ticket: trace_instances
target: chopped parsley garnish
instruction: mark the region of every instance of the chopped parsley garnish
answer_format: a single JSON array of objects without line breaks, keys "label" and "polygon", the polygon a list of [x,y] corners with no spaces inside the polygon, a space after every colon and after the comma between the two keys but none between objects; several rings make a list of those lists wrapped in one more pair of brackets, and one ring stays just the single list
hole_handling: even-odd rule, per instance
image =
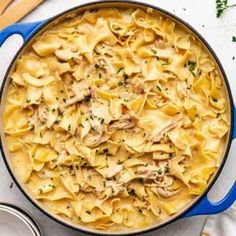
[{"label": "chopped parsley garnish", "polygon": [[122,86],[123,84],[122,80],[121,82],[120,80],[118,83],[118,86]]},{"label": "chopped parsley garnish", "polygon": [[161,89],[159,85],[156,85],[156,87],[160,92],[161,90]]},{"label": "chopped parsley garnish", "polygon": [[169,166],[167,166],[169,165],[165,166],[164,172],[166,173],[169,172]]},{"label": "chopped parsley garnish", "polygon": [[91,212],[90,211],[86,211],[87,214],[91,214]]},{"label": "chopped parsley garnish", "polygon": [[105,189],[106,185],[106,182],[104,180],[103,182],[103,186]]},{"label": "chopped parsley garnish", "polygon": [[162,63],[161,65],[163,66],[168,65],[172,64],[171,63],[168,59],[167,61]]},{"label": "chopped parsley garnish", "polygon": [[26,101],[26,103],[30,103],[31,101],[31,100],[27,98]]},{"label": "chopped parsley garnish", "polygon": [[145,182],[143,181],[145,180],[141,177],[137,177],[137,181],[141,183]]},{"label": "chopped parsley garnish", "polygon": [[236,42],[236,36],[232,36],[232,42]]},{"label": "chopped parsley garnish", "polygon": [[104,148],[103,151],[104,153],[108,153],[109,151],[109,149],[108,148]]},{"label": "chopped parsley garnish", "polygon": [[122,69],[124,68],[119,68],[117,71],[117,75]]},{"label": "chopped parsley garnish", "polygon": [[124,80],[123,81],[119,81],[118,83],[118,87],[119,86],[125,85],[123,86],[127,85],[128,75],[125,74],[124,76]]},{"label": "chopped parsley garnish", "polygon": [[68,127],[68,131],[72,130],[71,129],[71,125],[69,123]]},{"label": "chopped parsley garnish", "polygon": [[155,54],[158,52],[154,49],[150,49],[154,55]]},{"label": "chopped parsley garnish", "polygon": [[158,174],[162,174],[163,172],[160,168],[157,172]]},{"label": "chopped parsley garnish", "polygon": [[194,77],[195,76],[196,76],[194,72],[196,66],[196,62],[190,61],[187,62],[188,69]]},{"label": "chopped parsley garnish", "polygon": [[61,117],[63,117],[64,113],[65,112],[60,112],[58,115]]},{"label": "chopped parsley garnish", "polygon": [[99,65],[97,64],[95,64],[95,68],[98,69],[99,67]]},{"label": "chopped parsley garnish", "polygon": [[63,97],[63,102],[66,103],[66,99],[64,98]]},{"label": "chopped parsley garnish", "polygon": [[169,157],[171,158],[175,156],[175,154],[173,153],[169,153]]},{"label": "chopped parsley garnish", "polygon": [[123,161],[119,160],[117,162],[118,165],[122,164],[122,162]]},{"label": "chopped parsley garnish", "polygon": [[228,0],[216,0],[216,16],[219,17],[221,16],[225,9],[226,10],[228,8],[230,8],[236,6],[236,4],[228,5]]},{"label": "chopped parsley garnish", "polygon": [[134,189],[130,189],[132,190],[128,191],[129,195],[131,196],[135,196],[136,194]]},{"label": "chopped parsley garnish", "polygon": [[214,98],[212,99],[214,102],[218,102],[218,100]]},{"label": "chopped parsley garnish", "polygon": [[99,78],[100,80],[102,76],[100,72],[99,74]]},{"label": "chopped parsley garnish", "polygon": [[56,188],[55,185],[49,184],[49,187],[51,187],[55,189]]}]

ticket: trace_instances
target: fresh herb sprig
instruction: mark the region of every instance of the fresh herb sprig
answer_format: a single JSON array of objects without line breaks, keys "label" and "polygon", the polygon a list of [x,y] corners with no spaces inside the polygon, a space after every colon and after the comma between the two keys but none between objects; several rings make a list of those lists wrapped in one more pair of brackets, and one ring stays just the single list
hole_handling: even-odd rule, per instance
[{"label": "fresh herb sprig", "polygon": [[192,61],[188,61],[187,63],[188,69],[195,78],[196,75],[194,71],[196,66],[196,62]]},{"label": "fresh herb sprig", "polygon": [[221,16],[225,9],[226,10],[228,8],[235,7],[236,5],[236,4],[228,5],[228,0],[216,0],[216,16],[219,17]]}]

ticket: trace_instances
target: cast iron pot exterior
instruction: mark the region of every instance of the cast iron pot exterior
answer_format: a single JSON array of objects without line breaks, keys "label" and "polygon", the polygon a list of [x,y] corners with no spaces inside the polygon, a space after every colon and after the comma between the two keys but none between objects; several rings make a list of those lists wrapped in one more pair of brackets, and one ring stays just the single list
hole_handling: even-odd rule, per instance
[{"label": "cast iron pot exterior", "polygon": [[[22,52],[33,39],[47,28],[48,25],[69,14],[81,10],[82,12],[87,9],[91,9],[103,7],[126,7],[147,8],[151,8],[164,15],[170,18],[195,35],[207,49],[213,58],[217,65],[225,84],[228,95],[228,100],[231,114],[230,115],[230,127],[227,144],[221,164],[214,175],[207,188],[201,196],[197,197],[187,208],[165,222],[157,224],[145,229],[140,229],[132,231],[116,232],[106,232],[98,231],[84,227],[71,224],[67,221],[55,216],[47,211],[35,200],[26,191],[13,172],[8,160],[3,143],[2,136],[1,136],[0,145],[2,155],[8,170],[17,186],[26,197],[30,201],[40,210],[49,217],[54,220],[63,225],[75,230],[96,235],[132,235],[144,233],[158,229],[177,220],[177,219],[200,214],[208,214],[208,209],[200,210],[200,213],[194,211],[201,201],[207,201],[206,195],[218,177],[224,165],[228,155],[232,140],[236,135],[236,129],[234,130],[235,134],[233,134],[234,122],[234,115],[235,111],[231,92],[227,77],[219,60],[210,46],[202,36],[193,28],[187,23],[178,17],[167,11],[152,5],[140,2],[132,1],[132,2],[123,0],[121,1],[110,1],[103,1],[91,2],[87,4],[80,5],[65,11],[47,20],[40,22],[36,22],[25,24],[16,24],[11,26],[0,32],[0,46],[11,34],[16,33],[21,34],[26,41],[19,50],[9,66],[1,86],[0,94],[1,104],[1,113],[2,113],[4,90],[6,90],[6,83],[9,77],[10,72],[14,66],[17,59]],[[224,207],[224,209],[228,207],[233,203],[232,194],[231,192],[231,201],[227,203],[228,205]],[[209,214],[221,211],[222,210],[215,211],[210,209]],[[236,186],[234,186],[232,191],[236,194]],[[1,129],[1,135],[4,132]],[[203,203],[201,207],[205,207]]]}]

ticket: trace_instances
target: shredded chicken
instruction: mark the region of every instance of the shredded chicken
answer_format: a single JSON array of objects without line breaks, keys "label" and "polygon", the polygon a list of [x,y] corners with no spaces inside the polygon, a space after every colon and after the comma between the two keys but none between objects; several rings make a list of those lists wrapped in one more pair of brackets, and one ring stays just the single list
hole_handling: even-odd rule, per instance
[{"label": "shredded chicken", "polygon": [[136,125],[137,121],[138,120],[136,116],[128,114],[124,115],[119,119],[120,120],[115,121],[110,125],[110,129],[128,129],[132,128]]},{"label": "shredded chicken", "polygon": [[46,105],[44,104],[40,104],[40,106],[38,108],[38,116],[41,122],[46,122],[48,117],[48,109]]},{"label": "shredded chicken", "polygon": [[64,61],[67,61],[72,59],[73,58],[80,59],[81,61],[82,57],[83,56],[79,56],[79,54],[71,51],[71,49],[67,49],[69,48],[65,49],[59,49],[55,51],[55,55],[60,59]]},{"label": "shredded chicken", "polygon": [[145,85],[143,79],[144,78],[137,77],[135,78],[133,78],[130,83],[130,84],[133,89],[135,93],[140,94],[144,93],[145,91]]},{"label": "shredded chicken", "polygon": [[158,187],[157,189],[158,195],[159,193],[162,197],[167,198],[168,198],[175,195],[181,190],[177,189],[179,190],[168,190],[168,188],[162,188]]},{"label": "shredded chicken", "polygon": [[167,168],[166,166],[168,165],[166,161],[165,165],[163,165],[158,167],[153,165],[141,166],[137,168],[136,174],[141,177],[147,179],[156,179],[157,177],[161,177],[165,175],[166,169]]},{"label": "shredded chicken", "polygon": [[183,116],[184,115],[180,114],[178,115],[173,119],[172,120],[168,125],[164,127],[163,127],[160,131],[158,127],[158,132],[154,132],[156,131],[154,129],[153,133],[151,137],[151,141],[153,142],[157,142],[161,140],[160,139],[164,136],[163,135],[166,133],[176,127],[177,127],[178,123],[183,117]]},{"label": "shredded chicken", "polygon": [[165,175],[162,179],[162,181],[158,180],[154,180],[154,181],[158,187],[167,187],[173,184],[174,180],[173,181],[173,177]]},{"label": "shredded chicken", "polygon": [[101,134],[96,132],[92,133],[91,132],[85,136],[84,141],[85,145],[89,146],[90,147],[95,147],[102,143],[106,142],[110,137],[111,136],[105,133],[103,133]]},{"label": "shredded chicken", "polygon": [[164,40],[160,37],[156,39],[155,42],[156,47],[159,48],[163,49],[165,46]]},{"label": "shredded chicken", "polygon": [[178,84],[177,82],[177,86],[176,89],[177,87],[177,92],[180,97],[181,98],[182,98],[186,97],[187,93],[187,86],[185,82],[179,82]]},{"label": "shredded chicken", "polygon": [[58,156],[58,157],[55,163],[55,166],[61,164],[62,161],[63,163],[63,159],[67,156],[68,156],[68,152],[66,150],[62,150]]},{"label": "shredded chicken", "polygon": [[68,100],[66,101],[65,106],[66,107],[71,105],[75,103],[83,101],[85,98],[91,95],[91,90],[87,82],[86,81],[82,81],[80,82],[73,82],[72,86],[71,84],[71,89],[70,94],[73,96]]}]

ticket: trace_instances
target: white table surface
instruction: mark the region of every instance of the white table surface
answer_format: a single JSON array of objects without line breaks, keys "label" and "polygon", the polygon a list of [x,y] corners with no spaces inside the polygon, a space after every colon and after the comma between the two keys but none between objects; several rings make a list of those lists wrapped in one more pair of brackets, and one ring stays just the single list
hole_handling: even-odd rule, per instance
[{"label": "white table surface", "polygon": [[[221,18],[216,18],[215,11],[215,0],[155,0],[143,0],[143,1],[163,8],[175,14],[189,23],[202,34],[216,52],[222,63],[228,77],[235,102],[236,100],[236,43],[232,43],[232,36],[236,34],[236,8],[230,9],[225,12]],[[43,231],[45,236],[70,236],[85,235],[85,234],[71,230],[53,221],[42,213],[28,201],[14,184],[10,187],[13,182],[3,162],[2,158],[0,158],[0,202],[8,202],[19,206],[29,211],[38,221]],[[199,216],[180,220],[156,231],[144,235],[148,236],[199,236],[207,216]],[[235,180],[236,176],[235,165],[236,167],[236,146],[234,141],[232,146],[225,166],[219,178],[208,195],[214,201],[220,200],[226,193]],[[47,0],[35,10],[21,21],[23,22],[40,20],[47,18],[79,4],[89,2],[85,0]],[[16,51],[22,43],[21,36],[11,36],[0,49],[0,82],[10,62]],[[235,60],[231,59],[235,56]]]}]

